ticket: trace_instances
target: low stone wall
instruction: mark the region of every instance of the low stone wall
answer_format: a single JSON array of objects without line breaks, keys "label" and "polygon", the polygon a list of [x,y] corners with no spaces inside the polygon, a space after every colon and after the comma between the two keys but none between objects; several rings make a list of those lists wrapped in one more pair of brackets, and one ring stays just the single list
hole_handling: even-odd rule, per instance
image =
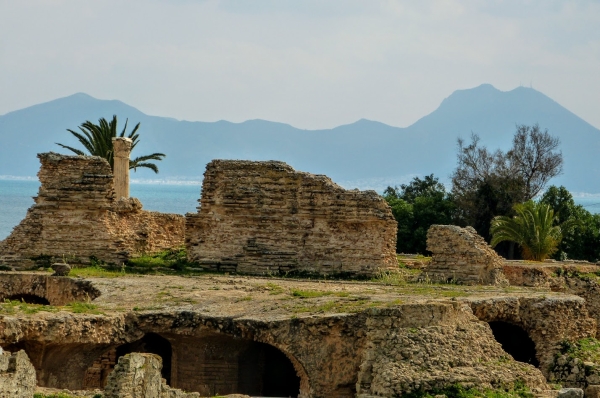
[{"label": "low stone wall", "polygon": [[98,157],[66,156],[50,152],[37,155],[41,163],[41,168],[38,174],[41,184],[35,203],[28,211],[25,218],[0,245],[0,263],[25,268],[55,260],[89,264],[91,257],[113,264],[121,264],[133,254],[143,252],[151,252],[182,245],[184,240],[184,218],[179,215],[143,211],[141,203],[136,199],[114,200],[113,177],[107,160]]},{"label": "low stone wall", "polygon": [[2,273],[0,276],[0,302],[6,299],[14,299],[19,300],[20,298],[35,297],[47,300],[49,305],[60,306],[76,301],[85,302],[97,298],[101,292],[88,281],[84,280],[29,273]]},{"label": "low stone wall", "polygon": [[0,347],[0,398],[30,398],[33,396],[36,384],[36,372],[25,351],[19,351],[13,354],[9,352],[4,352]]},{"label": "low stone wall", "polygon": [[503,274],[504,259],[498,255],[472,227],[463,228],[452,225],[432,225],[427,234],[427,250],[432,252],[432,259],[426,270],[427,277],[436,282],[455,282],[464,284],[509,285]]},{"label": "low stone wall", "polygon": [[214,160],[208,164],[204,176],[199,213],[186,215],[186,243],[189,259],[200,263],[204,268],[255,274],[302,272],[322,274],[341,274],[346,273],[370,275],[379,269],[396,266],[395,245],[397,224],[386,201],[373,191],[346,190],[332,182],[328,177],[296,171],[285,163],[273,161],[261,162]]}]

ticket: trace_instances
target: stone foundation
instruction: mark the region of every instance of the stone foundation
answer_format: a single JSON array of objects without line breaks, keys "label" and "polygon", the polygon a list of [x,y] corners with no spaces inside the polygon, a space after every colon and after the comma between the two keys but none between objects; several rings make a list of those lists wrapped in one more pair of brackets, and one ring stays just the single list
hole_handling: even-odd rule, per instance
[{"label": "stone foundation", "polygon": [[28,301],[27,298],[46,300],[48,305],[60,306],[75,302],[87,302],[97,298],[101,292],[88,281],[84,280],[61,277],[55,277],[38,273],[2,273],[0,276],[0,302],[7,300]]},{"label": "stone foundation", "polygon": [[479,284],[494,285],[508,285],[508,281],[503,274],[504,259],[498,255],[472,227],[463,228],[452,225],[432,225],[427,234],[427,250],[432,252],[432,259],[426,270],[427,277],[436,282],[452,282],[473,285]]},{"label": "stone foundation", "polygon": [[204,177],[199,212],[186,215],[186,243],[189,259],[198,262],[207,269],[255,274],[298,272],[321,274],[340,274],[371,275],[379,269],[396,266],[395,245],[397,224],[387,203],[373,191],[344,190],[325,176],[299,172],[282,162],[271,161],[263,162],[215,160],[208,164]]},{"label": "stone foundation", "polygon": [[134,254],[145,252],[149,253],[184,244],[184,218],[180,215],[143,211],[141,203],[135,198],[114,201],[113,178],[109,164],[106,160],[98,157],[66,156],[50,152],[38,155],[42,166],[38,174],[41,184],[35,203],[28,211],[25,218],[0,245],[0,264],[7,264],[21,268],[31,267],[39,265],[49,266],[52,261],[66,261],[72,263],[88,263],[94,258],[108,263],[121,264]]}]

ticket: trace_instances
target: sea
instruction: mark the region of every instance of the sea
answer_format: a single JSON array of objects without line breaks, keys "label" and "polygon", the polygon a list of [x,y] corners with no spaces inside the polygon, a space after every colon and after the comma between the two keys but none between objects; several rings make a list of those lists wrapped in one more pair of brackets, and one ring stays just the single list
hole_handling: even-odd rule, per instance
[{"label": "sea", "polygon": [[[137,182],[133,181],[130,186],[130,195],[139,199],[143,203],[143,209],[171,213],[184,214],[190,212],[196,212],[201,190],[201,181],[193,182],[189,181],[181,182]],[[39,180],[33,179],[0,178],[0,240],[4,239],[10,234],[12,230],[25,216],[28,208],[34,204],[33,197],[37,195]],[[600,213],[600,194],[578,193],[573,193],[575,202],[583,206],[592,213]]]}]

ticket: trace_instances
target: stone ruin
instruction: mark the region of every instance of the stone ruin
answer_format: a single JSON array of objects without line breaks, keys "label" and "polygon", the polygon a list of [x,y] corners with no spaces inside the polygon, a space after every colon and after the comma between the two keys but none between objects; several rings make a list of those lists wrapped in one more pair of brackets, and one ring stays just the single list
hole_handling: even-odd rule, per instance
[{"label": "stone ruin", "polygon": [[[5,240],[0,242],[0,264],[7,264],[20,268],[34,267],[39,260],[52,261],[65,259],[70,262],[89,263],[92,257],[108,263],[123,264],[132,254],[144,252],[150,253],[184,244],[184,217],[176,214],[167,214],[142,210],[142,205],[138,199],[128,197],[128,188],[115,194],[114,179],[109,163],[104,158],[85,156],[67,156],[50,152],[37,155],[42,165],[38,174],[41,185],[34,204],[28,211],[26,216]],[[121,181],[126,180],[128,185],[128,177],[121,176]]]},{"label": "stone ruin", "polygon": [[303,273],[371,275],[379,269],[397,266],[395,246],[397,224],[387,203],[374,191],[345,190],[326,176],[296,171],[286,163],[275,161],[242,161],[214,160],[207,165],[203,183],[199,212],[186,214],[186,244],[189,260],[199,262],[204,269],[257,274],[299,272]]},{"label": "stone ruin", "polygon": [[472,285],[480,284],[493,285],[509,285],[503,273],[504,259],[498,255],[476,231],[471,227],[462,228],[454,225],[432,225],[427,234],[427,250],[432,252],[432,259],[426,271],[428,278],[435,282],[454,282]]},{"label": "stone ruin", "polygon": [[34,391],[36,386],[36,372],[25,351],[21,350],[15,353],[5,352],[0,347],[0,398],[30,398],[34,395]]}]

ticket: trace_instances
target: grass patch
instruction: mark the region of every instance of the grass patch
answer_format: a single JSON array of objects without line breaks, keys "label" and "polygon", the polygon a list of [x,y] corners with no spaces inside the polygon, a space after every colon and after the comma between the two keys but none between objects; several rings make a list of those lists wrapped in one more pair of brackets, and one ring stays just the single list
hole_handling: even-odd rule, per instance
[{"label": "grass patch", "polygon": [[74,268],[73,267],[69,273],[69,276],[74,277],[80,277],[84,278],[88,277],[105,278],[112,278],[121,277],[126,275],[125,269],[121,269],[120,271],[115,270],[111,270],[98,266],[89,266],[91,267]]},{"label": "grass patch", "polygon": [[428,391],[416,391],[402,395],[403,397],[414,398],[435,398],[436,396],[443,395],[449,398],[512,398],[516,397],[527,398],[533,398],[534,396],[524,383],[517,381],[512,388],[506,389],[489,389],[467,388],[458,384],[453,385],[442,389],[436,389]]},{"label": "grass patch", "polygon": [[98,308],[98,306],[94,304],[82,302],[73,302],[68,304],[64,307],[75,313],[82,313],[100,315],[98,314],[103,314]]},{"label": "grass patch", "polygon": [[338,297],[348,297],[350,293],[342,291],[329,291],[307,290],[294,289],[290,292],[293,297],[304,298],[315,298],[328,296],[332,295]]},{"label": "grass patch", "polygon": [[29,304],[21,301],[13,300],[4,300],[0,305],[0,312],[6,314],[14,314],[20,312],[26,314],[33,314],[44,311],[47,312],[57,312],[58,308],[53,306],[38,304]]},{"label": "grass patch", "polygon": [[162,251],[153,255],[144,254],[140,256],[132,258],[126,262],[126,266],[138,268],[146,268],[150,269],[157,268],[166,268],[181,272],[186,270],[189,267],[196,264],[188,262],[187,257],[187,253],[185,247],[179,247]]},{"label": "grass patch", "polygon": [[567,354],[570,359],[578,358],[583,362],[589,362],[600,363],[600,340],[590,337],[578,340],[575,342],[562,341],[560,347],[561,347],[559,355]]}]

